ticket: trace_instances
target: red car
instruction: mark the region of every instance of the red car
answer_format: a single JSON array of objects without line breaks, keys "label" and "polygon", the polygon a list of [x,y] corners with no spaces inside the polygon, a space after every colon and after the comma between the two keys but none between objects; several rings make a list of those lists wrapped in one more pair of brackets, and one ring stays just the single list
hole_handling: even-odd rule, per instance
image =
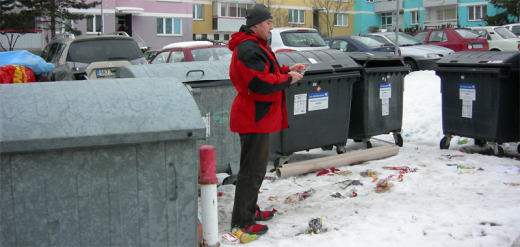
[{"label": "red car", "polygon": [[185,42],[178,42],[170,44],[165,46],[150,60],[149,64],[172,63],[181,62],[204,61],[230,60],[232,53],[227,46],[223,45],[215,45],[209,41],[187,41]]},{"label": "red car", "polygon": [[426,44],[442,46],[457,51],[489,51],[489,45],[487,39],[483,37],[478,33],[470,29],[462,28],[446,28],[442,29],[430,29],[419,31],[413,36]]}]

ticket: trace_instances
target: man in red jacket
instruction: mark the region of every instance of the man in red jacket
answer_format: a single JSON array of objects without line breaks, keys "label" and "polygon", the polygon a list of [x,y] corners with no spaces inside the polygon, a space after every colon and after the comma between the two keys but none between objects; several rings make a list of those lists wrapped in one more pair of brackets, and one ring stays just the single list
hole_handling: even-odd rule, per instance
[{"label": "man in red jacket", "polygon": [[239,31],[233,35],[228,45],[229,49],[233,51],[230,67],[230,78],[238,93],[232,105],[230,119],[230,130],[239,134],[241,143],[240,169],[237,179],[234,204],[231,223],[231,227],[238,227],[250,234],[264,234],[269,230],[266,225],[256,224],[256,221],[272,219],[273,215],[270,211],[261,211],[257,205],[258,193],[264,178],[267,169],[269,150],[269,133],[280,131],[288,127],[284,89],[301,79],[306,65],[301,63],[288,67],[279,65],[273,52],[267,44],[267,40],[272,29],[272,17],[265,5],[258,4],[246,11],[246,25],[242,25]]}]

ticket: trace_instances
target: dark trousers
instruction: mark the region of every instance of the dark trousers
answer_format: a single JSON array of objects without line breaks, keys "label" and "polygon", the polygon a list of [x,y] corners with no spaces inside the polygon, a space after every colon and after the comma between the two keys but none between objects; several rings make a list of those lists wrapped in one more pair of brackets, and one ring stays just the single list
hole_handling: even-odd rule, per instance
[{"label": "dark trousers", "polygon": [[254,219],[255,215],[255,210],[258,198],[258,192],[264,179],[267,168],[269,151],[269,133],[249,133],[247,134],[240,134],[241,147],[240,164],[240,169],[237,177],[234,204],[231,222],[231,227],[238,227],[242,228],[256,223]]}]

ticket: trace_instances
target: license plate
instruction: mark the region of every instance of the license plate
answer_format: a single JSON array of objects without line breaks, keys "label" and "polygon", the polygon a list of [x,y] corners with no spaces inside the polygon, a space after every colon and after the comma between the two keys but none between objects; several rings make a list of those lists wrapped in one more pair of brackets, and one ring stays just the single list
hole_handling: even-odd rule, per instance
[{"label": "license plate", "polygon": [[479,48],[483,48],[483,45],[481,44],[474,44],[473,47],[478,49]]},{"label": "license plate", "polygon": [[96,73],[97,77],[113,77],[113,74],[111,70],[107,69],[105,70],[96,70]]}]

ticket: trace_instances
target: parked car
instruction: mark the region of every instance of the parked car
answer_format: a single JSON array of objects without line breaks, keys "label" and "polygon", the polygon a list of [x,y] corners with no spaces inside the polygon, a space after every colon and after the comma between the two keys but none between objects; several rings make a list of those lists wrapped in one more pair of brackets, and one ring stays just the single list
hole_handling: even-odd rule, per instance
[{"label": "parked car", "polygon": [[150,64],[170,63],[182,62],[203,61],[213,61],[220,60],[225,61],[231,59],[232,53],[227,46],[223,45],[215,45],[209,41],[186,41],[184,42],[178,42],[170,44],[165,46],[154,56],[150,62]]},{"label": "parked car", "polygon": [[489,51],[520,51],[520,38],[508,29],[504,27],[500,26],[482,26],[480,27],[473,27],[470,29],[477,31],[481,35],[487,39],[489,43]]},{"label": "parked car", "polygon": [[[399,33],[398,39],[398,43],[401,55],[404,59],[405,64],[409,67],[411,71],[424,70],[433,70],[436,66],[436,62],[443,57],[455,52],[451,49],[440,46],[428,45],[423,44],[422,42],[407,34],[403,33]],[[377,33],[371,33],[363,36],[371,37],[382,42],[389,42],[394,44],[396,37],[395,32],[379,32]]]},{"label": "parked car", "polygon": [[414,34],[414,37],[423,42],[427,44],[441,46],[446,47],[455,51],[489,51],[489,46],[488,41],[482,36],[476,32],[470,29],[464,28],[443,28],[441,29],[433,29],[421,30]]},{"label": "parked car", "polygon": [[358,36],[339,36],[335,37],[324,38],[325,41],[330,48],[338,50],[345,52],[382,52],[395,53],[395,46],[388,42],[384,43],[370,37]]},{"label": "parked car", "polygon": [[130,37],[119,35],[107,35],[80,37],[75,38],[72,34],[65,37],[57,38],[50,41],[43,50],[41,56],[44,60],[57,66],[65,66],[70,69],[77,80],[109,79],[114,76],[117,67],[128,65],[133,65],[148,64],[136,41]]},{"label": "parked car", "polygon": [[145,58],[149,63],[153,57],[157,54],[158,50],[149,50],[147,51],[143,54]]},{"label": "parked car", "polygon": [[515,34],[516,35],[520,37],[520,23],[517,23],[513,24],[507,24],[502,26],[506,28]]},{"label": "parked car", "polygon": [[271,48],[273,52],[302,51],[313,50],[323,50],[330,49],[316,29],[310,28],[296,28],[283,27],[279,28],[274,28],[270,33],[268,40],[268,44]]}]

